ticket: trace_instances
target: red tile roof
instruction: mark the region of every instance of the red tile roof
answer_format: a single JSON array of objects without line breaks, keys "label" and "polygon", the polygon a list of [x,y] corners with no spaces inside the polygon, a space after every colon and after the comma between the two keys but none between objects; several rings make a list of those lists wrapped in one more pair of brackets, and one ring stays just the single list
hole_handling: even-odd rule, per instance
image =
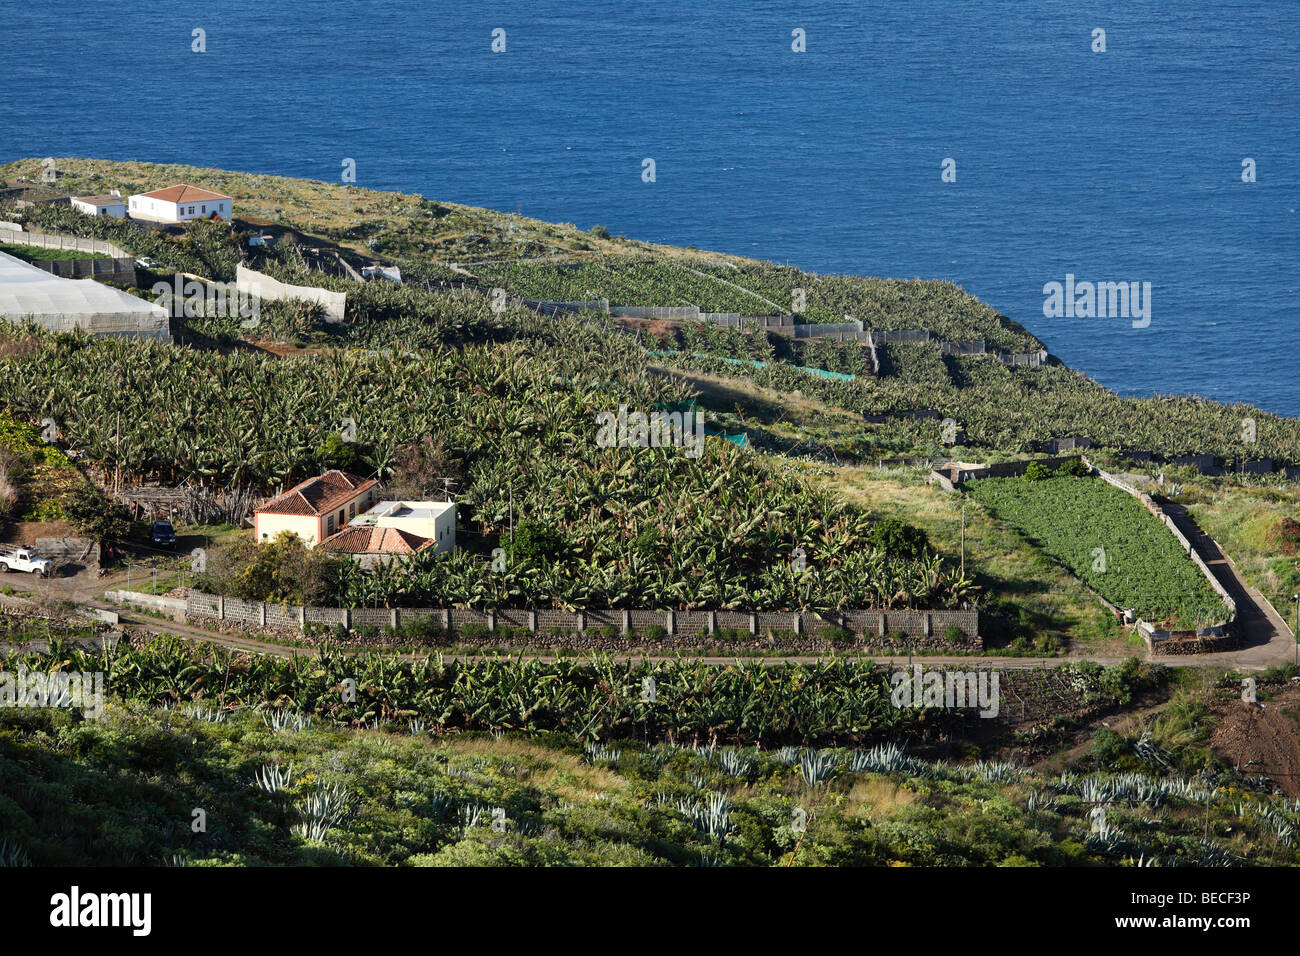
[{"label": "red tile roof", "polygon": [[377,481],[358,477],[339,470],[330,470],[319,476],[308,479],[281,495],[258,507],[254,512],[293,515],[324,515],[377,485]]},{"label": "red tile roof", "polygon": [[323,550],[339,553],[356,554],[411,554],[437,544],[434,540],[397,529],[365,526],[347,527],[322,541],[319,546]]},{"label": "red tile roof", "polygon": [[181,184],[139,195],[168,202],[183,203],[202,202],[232,199],[227,196],[184,184]]}]

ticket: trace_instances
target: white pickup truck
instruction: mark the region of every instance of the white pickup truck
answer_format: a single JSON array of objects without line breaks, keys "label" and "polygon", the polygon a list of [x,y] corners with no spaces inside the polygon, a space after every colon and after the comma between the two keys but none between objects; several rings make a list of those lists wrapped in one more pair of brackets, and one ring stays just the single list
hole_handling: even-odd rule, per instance
[{"label": "white pickup truck", "polygon": [[29,572],[46,577],[50,575],[52,568],[52,562],[48,559],[40,557],[32,549],[24,547],[0,547],[0,573],[5,573],[11,571]]}]

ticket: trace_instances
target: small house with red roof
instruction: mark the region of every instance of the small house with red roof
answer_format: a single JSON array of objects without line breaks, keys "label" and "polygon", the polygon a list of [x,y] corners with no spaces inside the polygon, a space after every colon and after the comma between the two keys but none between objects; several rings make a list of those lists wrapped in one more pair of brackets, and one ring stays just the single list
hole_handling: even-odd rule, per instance
[{"label": "small house with red roof", "polygon": [[331,553],[350,557],[363,567],[370,568],[387,561],[404,561],[412,555],[423,551],[436,550],[437,544],[435,540],[395,528],[364,525],[352,525],[321,542],[320,549]]},{"label": "small house with red roof", "polygon": [[278,496],[264,503],[254,511],[254,539],[261,543],[271,542],[281,531],[288,531],[298,535],[310,549],[346,526],[348,522],[374,505],[378,481],[366,479],[335,469],[304,481]]}]

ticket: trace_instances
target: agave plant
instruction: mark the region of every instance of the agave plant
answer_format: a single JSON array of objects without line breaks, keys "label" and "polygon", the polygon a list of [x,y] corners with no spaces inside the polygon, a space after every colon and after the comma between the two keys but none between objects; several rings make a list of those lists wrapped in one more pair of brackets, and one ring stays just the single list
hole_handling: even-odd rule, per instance
[{"label": "agave plant", "polygon": [[748,752],[735,748],[726,748],[718,753],[718,764],[725,773],[732,777],[743,779],[747,778],[752,772],[755,766],[755,760]]},{"label": "agave plant", "polygon": [[730,803],[724,794],[717,792],[707,793],[703,802],[690,798],[684,798],[678,802],[677,809],[696,829],[716,840],[724,838],[731,831],[730,810]]},{"label": "agave plant", "polygon": [[263,720],[267,727],[276,733],[293,732],[301,732],[312,727],[312,719],[309,715],[283,710],[269,710],[263,714]]},{"label": "agave plant", "polygon": [[286,790],[290,787],[293,775],[293,765],[291,763],[285,767],[275,764],[265,764],[254,777],[254,784],[267,793],[273,795]]},{"label": "agave plant", "polygon": [[989,762],[979,761],[970,767],[970,777],[988,782],[1001,783],[1013,782],[1020,779],[1025,775],[1026,771],[1022,768],[1010,763],[994,761]]},{"label": "agave plant", "polygon": [[228,716],[227,712],[212,704],[196,701],[188,704],[184,709],[185,714],[193,718],[213,723],[224,723]]},{"label": "agave plant", "polygon": [[1134,745],[1134,752],[1143,762],[1165,768],[1172,766],[1172,755],[1157,743],[1151,730],[1147,729],[1141,735]]},{"label": "agave plant", "polygon": [[19,844],[8,839],[0,841],[0,868],[23,867],[32,867],[30,858],[25,848]]},{"label": "agave plant", "polygon": [[841,760],[840,755],[828,750],[819,751],[807,750],[801,754],[798,765],[801,776],[808,785],[815,787],[821,787],[834,776],[840,766]]},{"label": "agave plant", "polygon": [[478,827],[481,823],[485,809],[483,805],[475,802],[462,805],[460,809],[461,830],[466,830]]},{"label": "agave plant", "polygon": [[1048,812],[1054,811],[1057,806],[1056,800],[1038,791],[1033,791],[1029,795],[1026,801],[1026,808],[1029,813]]},{"label": "agave plant", "polygon": [[622,750],[607,745],[595,742],[591,742],[586,745],[586,755],[589,762],[594,763],[616,763],[622,756]]},{"label": "agave plant", "polygon": [[340,823],[349,811],[351,799],[347,789],[335,783],[321,786],[298,802],[297,807],[300,816],[299,833],[306,839],[321,842],[326,832]]},{"label": "agave plant", "polygon": [[894,743],[879,744],[867,751],[854,751],[849,756],[847,764],[848,771],[856,773],[862,772],[883,773],[918,772],[922,765],[921,762],[907,755],[902,747]]}]

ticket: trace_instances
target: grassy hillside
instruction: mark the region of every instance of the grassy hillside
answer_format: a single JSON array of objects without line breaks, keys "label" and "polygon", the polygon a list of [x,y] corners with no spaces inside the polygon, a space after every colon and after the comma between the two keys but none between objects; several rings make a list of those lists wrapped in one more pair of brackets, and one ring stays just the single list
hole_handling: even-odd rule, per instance
[{"label": "grassy hillside", "polygon": [[[491,736],[455,731],[459,720],[436,719],[436,710],[451,700],[509,703],[509,693],[494,693],[510,663],[471,665],[489,681],[470,680],[451,664],[395,667],[372,661],[361,674],[340,659],[301,662],[202,656],[163,641],[98,658],[58,647],[11,662],[32,668],[103,669],[114,695],[100,719],[86,719],[76,710],[5,708],[0,714],[0,861],[21,865],[744,865],[1221,865],[1296,864],[1300,806],[1208,760],[1181,728],[1202,711],[1181,702],[1155,735],[1131,740],[1107,730],[1069,772],[1053,776],[995,761],[962,765],[916,758],[892,742],[858,750],[690,746],[650,740],[601,740],[598,724],[575,740],[534,730]],[[516,701],[538,726],[548,720],[543,703],[572,682],[517,684]],[[1079,673],[1073,678],[1100,695],[1123,692],[1134,672]],[[357,705],[338,705],[341,675],[357,673],[361,690]],[[725,695],[696,694],[695,707],[724,706]],[[1098,830],[1092,814],[1100,804],[1106,821]],[[1099,760],[1116,772],[1096,772]]]}]

